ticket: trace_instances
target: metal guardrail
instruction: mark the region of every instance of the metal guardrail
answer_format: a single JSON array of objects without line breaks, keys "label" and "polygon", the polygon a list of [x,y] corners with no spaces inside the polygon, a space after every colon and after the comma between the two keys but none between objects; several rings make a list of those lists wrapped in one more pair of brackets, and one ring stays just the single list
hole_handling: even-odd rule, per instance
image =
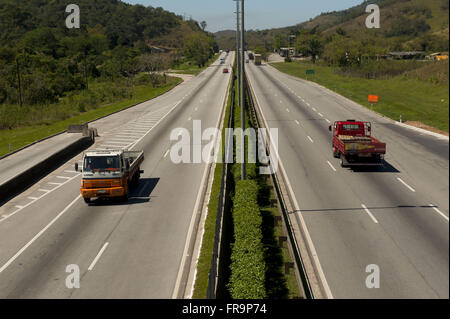
[{"label": "metal guardrail", "polygon": [[[218,205],[216,218],[215,231],[214,244],[210,270],[208,280],[207,294],[206,299],[217,299],[217,286],[220,269],[220,258],[223,251],[222,246],[223,236],[222,227],[225,209],[225,204],[227,192],[227,178],[229,170],[229,165],[227,159],[229,150],[228,139],[225,137],[225,151],[223,154],[223,161],[221,182]],[[231,91],[231,96],[230,111],[226,128],[234,128],[234,122],[235,90],[235,80],[234,69],[231,75],[232,80]]]},{"label": "metal guardrail", "polygon": [[[304,264],[300,252],[288,214],[286,207],[286,204],[283,197],[279,181],[277,176],[275,173],[270,175],[275,189],[282,213],[282,217],[286,230],[288,234],[289,242],[291,246],[297,268],[300,278],[303,291],[306,299],[314,299],[314,295],[308,279]],[[254,125],[260,128],[264,128],[263,122],[257,108],[253,94],[254,94],[248,81],[247,75],[245,73],[245,85],[247,96],[248,96],[250,117]],[[266,148],[266,152],[270,155],[270,149],[269,147],[270,143],[267,143]]]}]

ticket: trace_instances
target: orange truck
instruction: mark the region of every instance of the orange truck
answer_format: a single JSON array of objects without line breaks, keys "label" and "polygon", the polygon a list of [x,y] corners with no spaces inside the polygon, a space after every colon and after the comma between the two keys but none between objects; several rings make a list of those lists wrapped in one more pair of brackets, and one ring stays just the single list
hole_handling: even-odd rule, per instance
[{"label": "orange truck", "polygon": [[260,54],[254,54],[254,59],[255,65],[261,65],[262,59],[262,55]]},{"label": "orange truck", "polygon": [[[105,151],[94,151],[86,152],[83,156],[81,189],[81,194],[86,203],[90,203],[92,199],[101,198],[117,198],[127,201],[131,187],[138,185],[140,176],[144,171],[139,169],[144,159],[143,151],[107,150]],[[75,170],[79,171],[78,163],[75,163]]]}]

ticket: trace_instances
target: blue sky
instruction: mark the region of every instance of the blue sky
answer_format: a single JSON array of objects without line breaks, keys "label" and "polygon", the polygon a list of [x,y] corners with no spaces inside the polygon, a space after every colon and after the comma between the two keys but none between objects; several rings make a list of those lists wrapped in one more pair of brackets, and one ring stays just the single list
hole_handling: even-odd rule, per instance
[{"label": "blue sky", "polygon": [[[363,2],[363,0],[280,0],[276,1],[272,0],[246,0],[246,29],[261,29],[290,26],[307,20],[314,17],[323,12],[346,9]],[[213,32],[235,28],[235,13],[236,3],[232,0],[121,0],[132,4],[138,3],[146,6],[161,7],[176,14],[189,16],[198,21],[206,21],[208,25],[207,30]]]}]

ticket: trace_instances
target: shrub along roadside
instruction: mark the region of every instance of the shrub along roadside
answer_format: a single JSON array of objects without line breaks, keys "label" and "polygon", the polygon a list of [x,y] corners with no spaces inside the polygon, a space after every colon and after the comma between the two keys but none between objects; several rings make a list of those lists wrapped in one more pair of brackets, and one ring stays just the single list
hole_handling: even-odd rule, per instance
[{"label": "shrub along roadside", "polygon": [[258,201],[258,186],[256,181],[252,180],[245,180],[236,182],[233,212],[235,242],[232,246],[231,263],[231,277],[228,286],[233,299],[262,299],[266,297],[265,282],[265,266],[262,239],[262,218],[259,210]]},{"label": "shrub along roadside", "polygon": [[198,67],[200,66],[196,65],[191,61],[184,62],[174,67],[174,70],[172,70],[174,73],[183,74],[197,75],[207,68],[208,67],[218,59],[219,55],[220,54],[216,53],[207,61],[203,67]]},{"label": "shrub along roadside", "polygon": [[[262,299],[267,298],[266,285],[266,266],[264,252],[262,226],[263,219],[259,208],[258,197],[260,190],[258,184],[258,166],[254,163],[246,163],[246,180],[241,182],[241,164],[237,163],[235,158],[235,164],[231,167],[233,179],[236,183],[233,200],[233,212],[232,212],[234,235],[234,242],[231,249],[231,273],[230,280],[227,287],[233,299]],[[235,128],[242,127],[241,122],[241,107],[237,101],[234,116]],[[248,114],[248,109],[245,115],[245,128],[253,127]],[[246,155],[248,152],[248,142],[246,142],[244,148]],[[236,138],[235,137],[235,144],[237,148]]]},{"label": "shrub along roadside", "polygon": [[[251,163],[246,163],[246,179],[258,185],[257,203],[261,220],[258,227],[261,231],[261,252],[263,256],[263,260],[248,266],[253,268],[252,273],[265,269],[261,279],[264,283],[265,292],[264,293],[266,299],[285,299],[299,297],[300,293],[296,277],[294,271],[287,274],[284,273],[284,263],[293,261],[287,246],[281,248],[278,244],[278,238],[285,235],[282,224],[275,225],[275,216],[280,215],[279,208],[271,206],[271,200],[276,199],[276,195],[270,187],[271,185],[270,180],[265,176],[259,174],[259,164]],[[260,281],[246,282],[239,281],[235,286],[244,285],[243,287],[238,287],[238,291],[242,291],[242,288],[248,289],[250,291],[257,291],[260,286]],[[232,168],[232,176],[235,181],[239,181],[241,177],[241,164],[234,164]],[[241,128],[240,108],[237,103],[234,114],[235,126]],[[252,123],[249,114],[249,109],[247,108],[245,116],[245,127],[251,127],[255,128],[256,123]],[[233,227],[237,227],[238,220],[233,220]],[[246,154],[248,151],[248,143],[247,142],[245,148]],[[232,294],[231,282],[228,286]],[[236,187],[235,194],[240,191]],[[234,271],[239,273],[239,269]],[[235,240],[237,236],[235,233]]]}]

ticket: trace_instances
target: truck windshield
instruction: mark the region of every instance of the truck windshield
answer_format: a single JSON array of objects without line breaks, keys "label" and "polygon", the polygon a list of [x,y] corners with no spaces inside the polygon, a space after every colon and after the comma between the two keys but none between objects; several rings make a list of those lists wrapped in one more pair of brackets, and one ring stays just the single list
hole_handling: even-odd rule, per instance
[{"label": "truck windshield", "polygon": [[119,171],[120,169],[120,161],[118,156],[87,156],[84,160],[84,164],[83,169],[86,171]]}]

